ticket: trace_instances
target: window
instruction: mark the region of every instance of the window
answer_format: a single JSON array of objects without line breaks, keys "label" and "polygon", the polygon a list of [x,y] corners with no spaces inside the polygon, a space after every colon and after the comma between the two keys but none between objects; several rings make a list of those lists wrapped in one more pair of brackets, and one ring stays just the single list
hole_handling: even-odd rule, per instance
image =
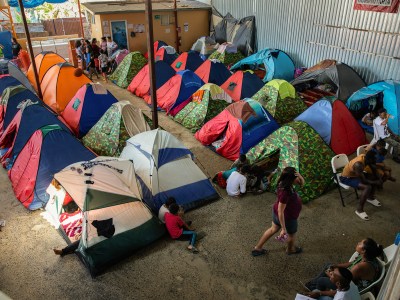
[{"label": "window", "polygon": [[170,22],[169,15],[161,15],[161,26],[169,26],[170,24]]}]

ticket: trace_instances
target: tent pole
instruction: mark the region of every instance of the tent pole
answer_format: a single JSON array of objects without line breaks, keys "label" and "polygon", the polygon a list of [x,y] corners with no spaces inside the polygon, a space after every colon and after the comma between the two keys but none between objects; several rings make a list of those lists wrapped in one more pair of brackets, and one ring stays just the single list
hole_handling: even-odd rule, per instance
[{"label": "tent pole", "polygon": [[84,34],[84,30],[82,16],[81,9],[80,0],[77,0],[78,6],[78,10],[80,22],[81,35],[82,39],[85,39]]},{"label": "tent pole", "polygon": [[19,6],[20,6],[21,14],[24,26],[26,36],[29,52],[30,57],[35,78],[36,85],[37,87],[38,96],[41,100],[43,98],[38,75],[37,68],[33,51],[30,35],[28,26],[26,18],[24,9],[23,0],[18,0]]},{"label": "tent pole", "polygon": [[152,9],[152,5],[151,0],[146,0],[145,3],[146,18],[147,24],[147,38],[148,58],[150,77],[150,89],[152,105],[152,113],[153,129],[158,129],[158,122],[157,99],[156,90],[155,67],[155,60],[154,45],[153,28]]}]

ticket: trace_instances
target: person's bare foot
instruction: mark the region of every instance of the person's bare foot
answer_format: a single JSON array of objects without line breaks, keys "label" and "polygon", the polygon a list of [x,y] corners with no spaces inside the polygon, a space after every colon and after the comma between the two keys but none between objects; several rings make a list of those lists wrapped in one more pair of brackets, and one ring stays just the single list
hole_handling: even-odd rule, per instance
[{"label": "person's bare foot", "polygon": [[396,182],[396,178],[392,177],[388,177],[388,181],[389,180],[393,182]]},{"label": "person's bare foot", "polygon": [[54,248],[53,250],[56,255],[61,255],[62,254],[62,250],[61,250]]}]

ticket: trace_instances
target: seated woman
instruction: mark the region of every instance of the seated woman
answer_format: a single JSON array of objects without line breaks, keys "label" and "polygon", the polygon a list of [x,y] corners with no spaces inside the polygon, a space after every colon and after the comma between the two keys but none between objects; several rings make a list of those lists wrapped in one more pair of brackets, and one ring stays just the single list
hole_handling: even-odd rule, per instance
[{"label": "seated woman", "polygon": [[381,270],[380,269],[380,265],[376,257],[383,256],[383,247],[370,238],[366,238],[358,243],[356,246],[356,250],[359,254],[353,261],[334,265],[330,264],[326,265],[321,273],[316,277],[304,285],[311,291],[308,296],[313,298],[317,298],[321,296],[329,296],[333,298],[335,296],[337,287],[330,280],[329,275],[332,269],[336,267],[341,267],[349,269],[353,276],[353,281],[359,290],[366,288],[379,278]]}]

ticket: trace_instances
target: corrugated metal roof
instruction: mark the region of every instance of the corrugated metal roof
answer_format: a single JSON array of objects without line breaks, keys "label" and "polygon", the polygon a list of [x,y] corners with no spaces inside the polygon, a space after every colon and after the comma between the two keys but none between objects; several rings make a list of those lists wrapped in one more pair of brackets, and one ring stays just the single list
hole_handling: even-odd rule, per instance
[{"label": "corrugated metal roof", "polygon": [[[145,11],[145,3],[136,3],[125,1],[110,1],[106,2],[86,2],[82,4],[85,8],[94,14],[99,14],[122,13],[137,12],[141,12]],[[180,10],[207,9],[211,9],[211,6],[197,1],[177,1],[177,9]],[[173,2],[153,2],[152,7],[153,11],[168,11],[173,10],[174,5]]]},{"label": "corrugated metal roof", "polygon": [[309,67],[324,59],[333,59],[344,62],[353,67],[368,83],[389,78],[400,80],[400,14],[353,10],[354,1],[344,0],[261,0],[212,0],[213,4],[220,13],[224,15],[229,12],[237,19],[251,15],[256,15],[256,21],[258,49],[270,47],[284,50],[293,58],[297,66],[305,66]]}]

